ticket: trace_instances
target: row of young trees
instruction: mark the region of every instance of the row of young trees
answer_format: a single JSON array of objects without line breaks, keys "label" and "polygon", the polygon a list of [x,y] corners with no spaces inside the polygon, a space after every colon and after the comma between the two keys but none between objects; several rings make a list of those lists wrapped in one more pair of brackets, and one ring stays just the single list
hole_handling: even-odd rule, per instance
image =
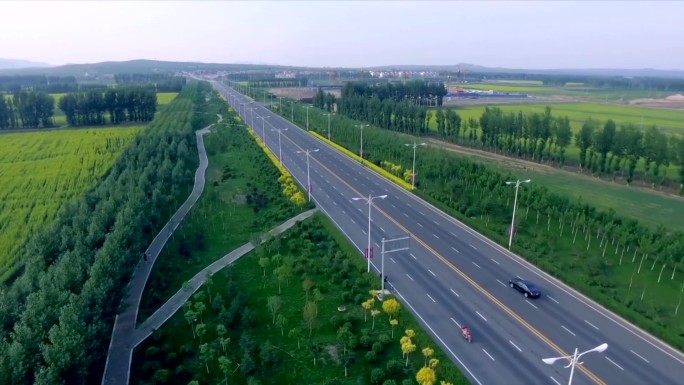
[{"label": "row of young trees", "polygon": [[[107,90],[104,94],[100,92],[74,93],[65,95],[60,99],[59,106],[66,116],[67,121],[71,126],[94,125],[100,125],[108,123],[117,124],[128,122],[148,122],[153,119],[156,111],[157,101],[156,93],[153,89],[137,88],[119,88]],[[109,113],[109,120],[104,116]]]},{"label": "row of young trees", "polygon": [[319,87],[317,93],[313,96],[312,101],[313,106],[326,111],[330,113],[334,112],[335,105],[337,101],[335,95],[331,93],[327,93],[323,92],[322,88]]},{"label": "row of young trees", "polygon": [[137,73],[122,73],[113,75],[117,84],[127,85],[148,86],[156,90],[156,92],[179,92],[185,86],[187,79],[182,76],[177,76],[170,74],[159,74]]},{"label": "row of young trees", "polygon": [[72,92],[78,90],[78,85],[75,77],[71,76],[58,76],[36,75],[18,75],[10,76],[4,75],[0,77],[0,91],[5,91],[11,93],[17,93],[23,90],[41,91],[48,93],[55,93]]},{"label": "row of young trees", "polygon": [[[532,184],[521,193],[518,222],[514,247],[530,260],[571,285],[580,289],[608,307],[671,343],[684,348],[684,339],[681,335],[677,298],[681,299],[682,276],[680,272],[684,263],[684,234],[668,229],[647,227],[635,220],[628,220],[620,216],[620,212],[599,210],[579,200],[566,198],[544,187]],[[516,178],[490,169],[480,164],[446,151],[431,149],[420,153],[416,163],[418,192],[424,198],[442,206],[494,239],[502,243],[507,242],[513,199],[512,190],[503,182]],[[364,157],[379,165],[388,161],[409,168],[412,164],[412,153],[404,145],[410,139],[389,131],[368,127],[364,133]],[[338,116],[332,126],[332,140],[354,152],[359,152],[358,122]],[[310,109],[310,128],[327,137],[327,120],[318,109]],[[659,285],[660,292],[671,295],[655,297],[646,290],[647,285]],[[298,105],[294,120],[302,125],[305,115],[304,108]],[[617,271],[633,268],[632,279],[626,282]]]},{"label": "row of young trees", "polygon": [[0,129],[36,128],[41,127],[47,128],[53,126],[54,104],[54,98],[47,93],[35,91],[20,91],[10,96],[6,96],[0,93]]},{"label": "row of young trees", "polygon": [[[602,123],[592,119],[587,119],[578,133],[573,134],[568,117],[553,116],[551,107],[547,107],[543,113],[503,112],[499,107],[486,107],[479,120],[469,119],[460,126],[456,124],[446,125],[449,115],[454,113],[444,109],[435,111],[438,131],[445,139],[460,142],[466,145],[474,145],[490,151],[499,151],[508,156],[515,156],[539,162],[550,162],[562,167],[566,164],[576,164],[583,170],[599,175],[625,178],[629,184],[634,180],[638,163],[644,164],[643,179],[660,184],[666,181],[665,175],[661,174],[662,166],[680,165],[679,184],[684,184],[684,139],[676,135],[667,135],[653,125],[644,131],[631,124],[618,125],[610,119]],[[579,161],[569,161],[566,157],[566,151],[570,145],[575,145],[579,150]]]},{"label": "row of young trees", "polygon": [[415,80],[405,83],[398,83],[394,82],[380,83],[373,85],[367,82],[348,82],[342,87],[341,98],[357,96],[361,96],[369,99],[375,96],[379,98],[381,102],[387,99],[397,102],[408,101],[412,104],[424,106],[441,106],[443,101],[443,97],[447,94],[447,90],[443,83],[435,82],[429,82],[421,80]]},{"label": "row of young trees", "polygon": [[207,110],[206,98],[212,91],[208,83],[201,83],[182,92],[147,130],[143,131],[123,153],[100,184],[79,201],[63,209],[52,226],[34,234],[25,246],[19,260],[25,261],[25,272],[8,287],[0,286],[0,384],[91,384],[100,382],[115,315],[131,274],[146,247],[166,220],[167,207],[176,199],[186,197],[198,162],[193,131],[217,116],[214,110]]}]

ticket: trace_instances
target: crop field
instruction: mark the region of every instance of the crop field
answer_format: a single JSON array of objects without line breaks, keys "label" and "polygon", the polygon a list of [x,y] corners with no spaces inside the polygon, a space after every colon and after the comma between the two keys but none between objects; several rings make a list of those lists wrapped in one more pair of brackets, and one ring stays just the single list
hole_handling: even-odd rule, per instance
[{"label": "crop field", "polygon": [[[521,110],[524,114],[535,113],[543,113],[546,106],[550,106],[552,115],[558,117],[568,116],[573,132],[578,132],[586,119],[591,118],[603,123],[609,119],[615,121],[618,126],[622,124],[631,123],[639,126],[648,127],[655,125],[670,133],[684,134],[684,110],[665,109],[642,107],[605,104],[581,103],[574,103],[548,104],[515,104],[497,105],[502,111],[516,113]],[[468,119],[472,117],[478,120],[487,106],[479,105],[457,108],[456,110],[462,118]],[[430,122],[430,129],[436,129],[436,123],[433,117]]]},{"label": "crop field", "polygon": [[507,82],[509,84],[499,83],[470,83],[462,85],[464,89],[487,90],[515,93],[522,93],[547,96],[556,95],[568,96],[599,101],[613,101],[622,99],[629,100],[643,98],[661,98],[677,93],[672,92],[636,89],[631,90],[600,88],[594,88],[586,87],[580,83],[569,83],[566,87],[535,85],[528,82],[518,84]]},{"label": "crop field", "polygon": [[158,105],[166,105],[170,103],[178,94],[179,93],[170,92],[166,92],[164,93],[157,93],[157,101]]},{"label": "crop field", "polygon": [[0,135],[0,206],[0,282],[4,281],[13,271],[17,263],[15,254],[26,240],[30,233],[52,221],[60,207],[94,186],[141,129],[137,127],[66,130],[45,132],[11,133]]}]

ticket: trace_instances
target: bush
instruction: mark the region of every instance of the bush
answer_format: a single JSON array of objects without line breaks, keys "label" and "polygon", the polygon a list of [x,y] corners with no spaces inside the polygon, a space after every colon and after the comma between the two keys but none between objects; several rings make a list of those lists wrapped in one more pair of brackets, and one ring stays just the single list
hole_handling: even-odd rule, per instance
[{"label": "bush", "polygon": [[384,345],[388,345],[392,341],[390,336],[386,334],[382,334],[378,336],[378,341]]},{"label": "bush", "polygon": [[377,361],[377,355],[375,351],[371,350],[365,353],[365,358],[368,362],[373,363]]},{"label": "bush", "polygon": [[385,377],[385,375],[384,371],[380,368],[373,368],[371,372],[371,384],[380,384],[384,381]]},{"label": "bush", "polygon": [[395,380],[391,379],[384,381],[382,385],[397,385]]},{"label": "bush", "polygon": [[387,373],[391,376],[395,376],[401,374],[402,370],[403,371],[404,364],[395,359],[391,359],[393,360],[388,361],[386,365]]},{"label": "bush", "polygon": [[380,354],[383,350],[384,346],[383,344],[379,342],[376,342],[372,344],[372,349],[376,354]]}]

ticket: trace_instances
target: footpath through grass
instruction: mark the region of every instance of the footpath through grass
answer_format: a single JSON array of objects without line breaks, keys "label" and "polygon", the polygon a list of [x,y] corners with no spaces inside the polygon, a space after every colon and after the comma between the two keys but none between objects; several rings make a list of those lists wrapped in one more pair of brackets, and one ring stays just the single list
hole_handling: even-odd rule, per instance
[{"label": "footpath through grass", "polygon": [[22,264],[14,257],[32,232],[53,221],[59,209],[65,204],[72,201],[97,184],[121,153],[142,129],[139,125],[122,128],[103,128],[15,133],[0,134],[0,282],[4,281]]},{"label": "footpath through grass", "polygon": [[[389,315],[376,300],[366,309],[360,305],[371,297],[368,291],[379,286],[377,275],[364,272],[365,265],[353,248],[321,213],[313,218],[297,225],[290,231],[272,240],[214,276],[169,322],[135,350],[131,378],[133,384],[187,384],[194,380],[199,384],[215,384],[225,381],[229,384],[380,384],[390,379],[395,384],[415,384],[417,371],[428,361],[436,368],[437,378],[455,384],[468,384],[467,380],[405,310],[400,306],[392,317],[396,324],[391,326]],[[407,360],[402,352],[400,340],[408,331],[413,346]],[[387,298],[384,303],[394,302]]]}]

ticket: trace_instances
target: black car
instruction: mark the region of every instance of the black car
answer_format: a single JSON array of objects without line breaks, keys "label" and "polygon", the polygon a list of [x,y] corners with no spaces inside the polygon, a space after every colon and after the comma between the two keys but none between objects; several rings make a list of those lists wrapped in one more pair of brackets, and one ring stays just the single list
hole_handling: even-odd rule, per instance
[{"label": "black car", "polygon": [[541,296],[541,290],[533,283],[520,278],[514,278],[508,281],[511,288],[514,288],[523,293],[525,297],[537,298]]}]

